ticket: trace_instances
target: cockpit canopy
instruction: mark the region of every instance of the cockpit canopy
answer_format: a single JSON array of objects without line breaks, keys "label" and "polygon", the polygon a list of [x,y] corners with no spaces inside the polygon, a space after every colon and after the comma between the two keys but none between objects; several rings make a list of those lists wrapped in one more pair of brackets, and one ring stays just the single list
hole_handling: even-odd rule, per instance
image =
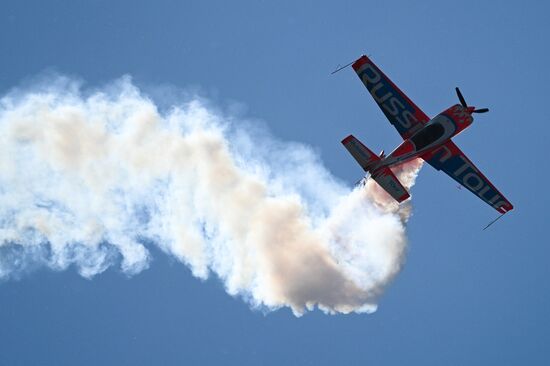
[{"label": "cockpit canopy", "polygon": [[411,137],[410,139],[414,144],[416,148],[416,151],[422,150],[425,147],[438,140],[445,132],[445,128],[439,123],[433,123],[426,126]]}]

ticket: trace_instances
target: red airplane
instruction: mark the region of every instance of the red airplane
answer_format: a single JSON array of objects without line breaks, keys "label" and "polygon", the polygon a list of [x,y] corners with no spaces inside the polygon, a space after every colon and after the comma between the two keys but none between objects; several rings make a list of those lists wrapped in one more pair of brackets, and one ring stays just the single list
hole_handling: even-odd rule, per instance
[{"label": "red airplane", "polygon": [[477,168],[454,143],[451,139],[473,123],[472,113],[483,113],[488,112],[487,108],[476,109],[467,105],[459,89],[455,89],[461,103],[452,106],[431,119],[406,96],[367,56],[362,56],[352,64],[353,68],[389,121],[397,130],[404,140],[388,157],[382,152],[379,156],[375,154],[351,134],[341,142],[364,170],[387,192],[398,202],[408,199],[410,195],[389,168],[419,157],[435,168],[444,172],[502,214],[512,210],[513,206]]}]

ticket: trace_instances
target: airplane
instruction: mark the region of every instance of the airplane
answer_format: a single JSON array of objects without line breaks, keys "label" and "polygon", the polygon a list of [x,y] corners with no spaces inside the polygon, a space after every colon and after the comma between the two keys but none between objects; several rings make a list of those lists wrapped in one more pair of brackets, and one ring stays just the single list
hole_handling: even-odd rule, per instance
[{"label": "airplane", "polygon": [[420,157],[437,170],[441,170],[499,212],[501,216],[513,209],[512,205],[466,156],[455,144],[452,139],[472,124],[473,120],[472,113],[488,113],[488,108],[477,109],[472,106],[468,106],[459,88],[455,88],[460,104],[455,104],[431,119],[402,92],[367,56],[363,55],[354,62],[350,63],[355,71],[382,111],[404,140],[393,152],[386,156],[383,151],[380,155],[375,154],[351,134],[341,142],[363,169],[391,196],[400,204],[411,196],[389,168]]}]

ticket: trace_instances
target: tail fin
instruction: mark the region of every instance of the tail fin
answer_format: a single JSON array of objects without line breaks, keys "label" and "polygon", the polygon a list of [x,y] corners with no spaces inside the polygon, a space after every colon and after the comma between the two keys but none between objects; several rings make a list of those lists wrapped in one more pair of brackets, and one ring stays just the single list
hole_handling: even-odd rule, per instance
[{"label": "tail fin", "polygon": [[342,143],[359,164],[365,171],[370,172],[373,179],[389,194],[398,202],[402,202],[410,197],[410,195],[390,169],[386,166],[381,167],[372,172],[371,168],[382,159],[376,155],[352,135],[351,135],[342,140]]}]

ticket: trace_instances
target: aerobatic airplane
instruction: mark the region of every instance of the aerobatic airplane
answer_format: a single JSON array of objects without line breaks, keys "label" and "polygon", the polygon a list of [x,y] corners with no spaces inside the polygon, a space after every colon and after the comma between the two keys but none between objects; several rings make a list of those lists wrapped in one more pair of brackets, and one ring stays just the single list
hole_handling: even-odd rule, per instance
[{"label": "aerobatic airplane", "polygon": [[421,158],[435,168],[444,172],[502,214],[512,210],[513,206],[491,183],[454,143],[451,139],[473,123],[472,113],[488,113],[488,108],[477,109],[467,105],[459,89],[455,88],[460,103],[452,106],[431,119],[406,96],[366,55],[353,62],[353,68],[389,121],[397,130],[404,140],[389,156],[376,155],[352,135],[342,140],[343,144],[363,169],[387,192],[398,202],[408,199],[410,195],[389,168],[416,158]]}]

